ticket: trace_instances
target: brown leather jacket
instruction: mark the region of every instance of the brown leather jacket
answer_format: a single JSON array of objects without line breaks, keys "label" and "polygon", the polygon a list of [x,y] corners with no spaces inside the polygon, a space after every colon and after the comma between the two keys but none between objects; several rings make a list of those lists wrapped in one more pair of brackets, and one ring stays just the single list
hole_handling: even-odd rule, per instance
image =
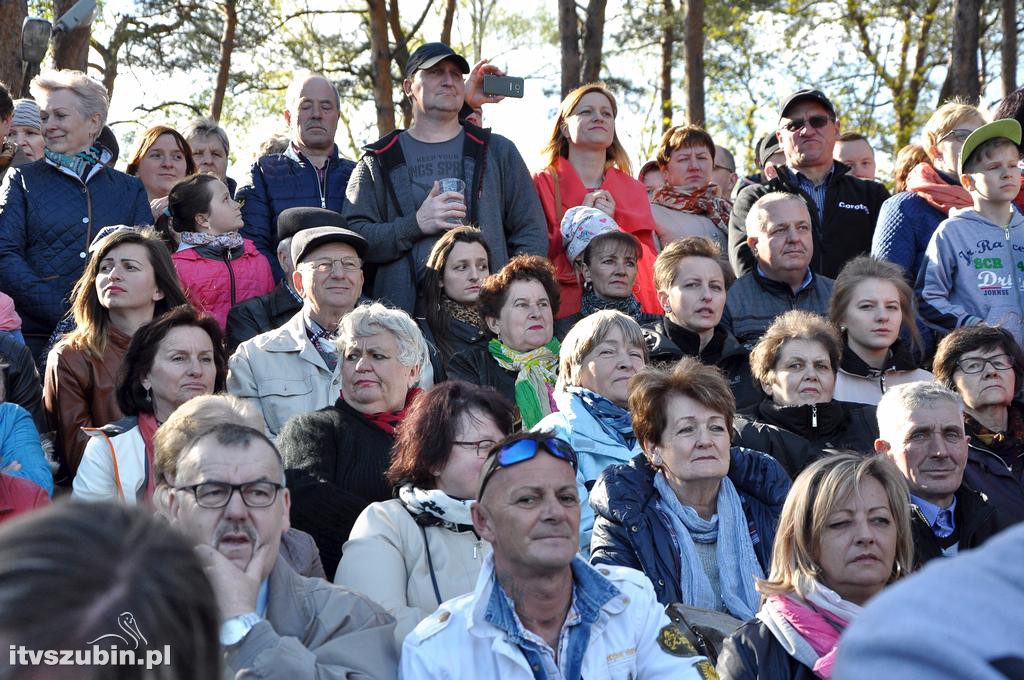
[{"label": "brown leather jacket", "polygon": [[47,362],[44,383],[43,401],[49,426],[55,433],[55,446],[58,459],[66,464],[68,473],[73,477],[81,460],[88,437],[81,431],[81,427],[101,427],[117,420],[123,415],[117,405],[116,394],[118,372],[131,338],[110,325],[105,351],[100,361],[87,353],[61,342],[51,350]]}]

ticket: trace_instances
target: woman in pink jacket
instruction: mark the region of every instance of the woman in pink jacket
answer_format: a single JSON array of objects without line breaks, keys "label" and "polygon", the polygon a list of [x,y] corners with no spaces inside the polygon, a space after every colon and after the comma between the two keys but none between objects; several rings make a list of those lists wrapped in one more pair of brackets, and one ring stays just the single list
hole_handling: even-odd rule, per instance
[{"label": "woman in pink jacket", "polygon": [[176,232],[181,245],[171,257],[190,302],[198,309],[215,317],[223,332],[229,308],[247,299],[269,293],[274,287],[270,266],[251,241],[242,237],[239,232],[243,224],[239,204],[231,198],[228,188],[220,179],[211,175],[192,175],[177,183],[169,194],[168,206],[170,227]]}]

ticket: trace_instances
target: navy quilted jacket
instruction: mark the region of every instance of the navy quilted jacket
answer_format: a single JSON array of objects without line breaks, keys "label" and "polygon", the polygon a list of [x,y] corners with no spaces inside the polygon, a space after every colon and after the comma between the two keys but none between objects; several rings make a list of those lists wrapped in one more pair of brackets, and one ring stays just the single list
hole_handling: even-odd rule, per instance
[{"label": "navy quilted jacket", "polygon": [[932,235],[940,223],[947,215],[914,192],[902,192],[892,196],[882,204],[872,243],[871,254],[902,266],[906,272],[908,281],[913,283],[916,279],[923,260],[926,248]]},{"label": "navy quilted jacket", "polygon": [[69,293],[83,271],[88,255],[88,248],[96,233],[104,226],[152,224],[152,215],[145,189],[139,179],[103,166],[94,170],[84,183],[73,173],[58,168],[43,159],[9,171],[0,187],[0,288],[14,299],[17,310],[23,320],[23,332],[34,351],[40,349],[58,322],[69,309]]},{"label": "navy quilted jacket", "polygon": [[283,279],[283,272],[277,260],[277,217],[283,210],[293,207],[319,207],[342,213],[345,201],[347,184],[355,163],[340,156],[336,145],[328,160],[325,181],[321,184],[315,167],[303,155],[296,153],[290,145],[285,152],[261,157],[253,164],[247,184],[239,188],[235,197],[242,205],[242,216],[245,225],[241,232],[244,237],[248,238],[269,261],[275,281]]}]

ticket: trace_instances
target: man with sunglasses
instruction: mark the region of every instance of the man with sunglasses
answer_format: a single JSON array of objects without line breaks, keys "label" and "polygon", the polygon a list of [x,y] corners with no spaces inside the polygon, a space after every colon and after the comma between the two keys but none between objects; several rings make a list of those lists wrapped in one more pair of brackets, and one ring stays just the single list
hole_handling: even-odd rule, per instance
[{"label": "man with sunglasses", "polygon": [[729,226],[730,261],[738,277],[754,269],[754,257],[746,241],[746,216],[752,205],[764,194],[773,191],[796,193],[804,199],[811,217],[814,247],[811,269],[816,273],[834,279],[848,260],[869,251],[881,205],[889,196],[888,190],[879,183],[864,180],[854,176],[847,165],[832,159],[840,128],[835,108],[829,99],[820,90],[804,89],[790,95],[782,101],[777,137],[786,160],[785,164],[777,167],[777,175],[764,185],[752,185],[741,190],[734,203]]},{"label": "man with sunglasses", "polygon": [[289,526],[290,494],[285,486],[283,462],[276,448],[261,432],[239,425],[222,423],[204,432],[186,448],[179,462],[168,507],[174,524],[194,541],[217,599],[221,617],[220,641],[224,649],[225,679],[240,676],[287,678],[342,677],[394,678],[397,665],[393,642],[394,619],[368,599],[321,580],[301,577],[278,555],[282,536]]},{"label": "man with sunglasses", "polygon": [[608,566],[595,569],[578,556],[579,502],[576,485],[576,456],[569,445],[545,432],[515,434],[494,448],[484,464],[477,504],[471,508],[476,533],[492,544],[493,552],[485,560],[474,592],[446,602],[407,637],[402,650],[401,678],[494,678],[511,679],[626,677],[635,678],[714,678],[714,670],[706,659],[700,657],[668,619],[646,577],[632,569]]}]

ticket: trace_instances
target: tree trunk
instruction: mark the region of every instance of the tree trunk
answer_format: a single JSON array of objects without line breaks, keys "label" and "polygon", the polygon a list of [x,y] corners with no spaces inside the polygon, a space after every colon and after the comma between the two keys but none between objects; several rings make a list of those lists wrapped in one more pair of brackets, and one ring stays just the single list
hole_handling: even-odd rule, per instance
[{"label": "tree trunk", "polygon": [[977,104],[980,100],[980,80],[978,62],[980,35],[980,22],[981,0],[953,0],[953,24],[949,64],[946,78],[940,92],[940,103],[954,97],[958,97],[971,104]]},{"label": "tree trunk", "polygon": [[118,72],[117,50],[119,46],[113,48],[101,45],[96,39],[91,39],[91,46],[101,58],[102,64],[93,66],[101,71],[102,77],[101,81],[107,91],[108,99],[113,101],[114,87]]},{"label": "tree trunk", "polygon": [[672,67],[674,59],[674,48],[676,40],[675,31],[675,8],[672,0],[663,0],[663,20],[661,50],[661,126],[662,134],[672,127],[673,115],[673,86]]},{"label": "tree trunk", "polygon": [[587,8],[587,12],[582,39],[582,51],[583,55],[581,71],[581,84],[591,83],[600,80],[605,16],[607,0],[590,0]]},{"label": "tree trunk", "polygon": [[687,98],[686,102],[687,120],[692,125],[705,126],[704,87],[705,70],[704,65],[704,22],[705,0],[686,0],[685,29],[685,57]]},{"label": "tree trunk", "polygon": [[456,6],[456,0],[447,0],[446,2],[441,35],[441,42],[447,45],[451,45],[451,37],[452,29]]},{"label": "tree trunk", "polygon": [[1001,51],[1001,73],[1003,96],[1007,96],[1017,89],[1016,73],[1018,64],[1018,39],[1016,25],[1017,0],[1002,0],[1001,7],[1002,40]]},{"label": "tree trunk", "polygon": [[372,71],[372,80],[376,111],[378,134],[382,137],[395,129],[395,110],[393,96],[393,81],[390,68],[391,62],[388,40],[388,23],[386,7],[386,0],[367,0],[369,9],[370,44]]},{"label": "tree trunk", "polygon": [[558,0],[559,16],[558,20],[561,50],[561,96],[564,100],[568,93],[580,86],[581,64],[581,57],[579,47],[579,31],[575,0]]},{"label": "tree trunk", "polygon": [[21,36],[22,24],[27,14],[27,8],[25,0],[5,0],[0,2],[0,45],[7,46],[0,50],[0,80],[8,89],[12,99],[19,97],[22,89],[23,65],[21,58]]},{"label": "tree trunk", "polygon": [[220,57],[213,95],[210,115],[216,122],[220,120],[229,77],[238,21],[236,0],[223,0],[222,10],[223,10],[225,23],[221,41]]},{"label": "tree trunk", "polygon": [[[91,23],[68,32],[55,33],[53,39],[53,64],[55,69],[72,69],[85,72],[88,64],[89,44],[91,33]],[[54,11],[55,21],[74,5],[77,0],[54,0]]]}]

